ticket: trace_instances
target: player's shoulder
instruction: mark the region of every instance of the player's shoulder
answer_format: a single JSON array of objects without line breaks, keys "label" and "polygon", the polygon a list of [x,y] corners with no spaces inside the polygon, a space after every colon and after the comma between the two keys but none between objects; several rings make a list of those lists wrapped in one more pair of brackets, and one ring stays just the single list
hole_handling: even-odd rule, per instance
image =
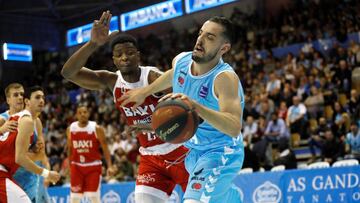
[{"label": "player's shoulder", "polygon": [[179,60],[187,57],[191,59],[191,56],[192,52],[182,52],[180,53],[174,57],[173,62],[173,66],[176,65],[176,64]]},{"label": "player's shoulder", "polygon": [[9,119],[10,115],[8,109],[7,111],[0,113],[0,119],[7,120]]}]

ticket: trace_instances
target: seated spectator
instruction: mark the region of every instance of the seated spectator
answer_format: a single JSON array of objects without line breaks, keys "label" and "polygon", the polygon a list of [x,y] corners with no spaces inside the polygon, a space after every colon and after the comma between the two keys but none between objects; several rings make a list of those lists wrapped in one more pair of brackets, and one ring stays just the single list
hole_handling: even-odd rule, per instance
[{"label": "seated spectator", "polygon": [[267,83],[266,87],[266,91],[271,99],[276,103],[278,104],[279,99],[279,95],[281,86],[281,81],[278,79],[277,78],[274,72],[271,72],[269,76],[269,81]]},{"label": "seated spectator", "polygon": [[305,128],[306,122],[305,115],[307,110],[304,104],[302,103],[300,103],[300,99],[298,96],[294,96],[293,99],[293,104],[288,110],[287,114],[287,118],[286,122],[290,129],[291,134],[296,133],[300,134],[303,139],[306,139],[308,136],[306,130],[304,130]]},{"label": "seated spectator", "polygon": [[283,165],[285,165],[285,169],[296,169],[297,167],[297,162],[295,154],[293,150],[289,148],[289,144],[288,140],[284,139],[281,139],[278,143],[276,147],[274,145],[274,149],[278,152],[277,154],[279,155],[275,158],[274,162],[274,166]]},{"label": "seated spectator", "polygon": [[251,115],[247,116],[245,124],[243,130],[243,134],[244,140],[245,140],[250,144],[252,140],[252,139],[255,135],[257,133],[258,129],[257,123],[256,123]]},{"label": "seated spectator", "polygon": [[258,171],[260,167],[260,164],[259,159],[256,153],[251,150],[248,143],[247,142],[243,142],[247,144],[245,144],[244,152],[245,152],[244,162],[242,167],[245,168],[252,168],[254,172],[255,171]]},{"label": "seated spectator", "polygon": [[320,149],[325,139],[325,132],[329,127],[327,124],[326,120],[324,117],[320,117],[319,120],[317,128],[311,133],[311,136],[308,143],[309,143],[309,146],[311,153],[312,156],[308,163],[310,163],[314,162],[316,159],[316,148],[318,148]]},{"label": "seated spectator", "polygon": [[323,114],[324,108],[323,103],[324,105],[324,98],[322,94],[315,85],[311,87],[311,92],[310,96],[308,96],[304,102],[304,103],[306,106],[308,113],[308,114],[310,117],[311,118],[317,118]]},{"label": "seated spectator", "polygon": [[344,145],[342,141],[336,137],[334,135],[330,128],[326,129],[324,137],[326,137],[325,138],[321,145],[321,152],[323,161],[329,162],[331,164],[338,160],[342,158],[344,154]]},{"label": "seated spectator", "polygon": [[353,122],[352,121],[350,129],[351,128],[350,132],[346,135],[346,141],[345,139],[346,147],[346,152],[347,154],[345,158],[351,158],[356,159],[360,161],[360,132],[358,124],[355,122]]},{"label": "seated spectator", "polygon": [[278,110],[278,117],[284,120],[285,121],[286,121],[287,111],[288,111],[286,102],[285,101],[281,101],[280,104],[280,106]]},{"label": "seated spectator", "polygon": [[283,119],[279,118],[278,117],[277,113],[272,113],[271,118],[271,119],[269,122],[265,131],[265,135],[267,140],[271,142],[275,142],[281,139],[282,138],[288,139],[289,136],[287,127]]}]

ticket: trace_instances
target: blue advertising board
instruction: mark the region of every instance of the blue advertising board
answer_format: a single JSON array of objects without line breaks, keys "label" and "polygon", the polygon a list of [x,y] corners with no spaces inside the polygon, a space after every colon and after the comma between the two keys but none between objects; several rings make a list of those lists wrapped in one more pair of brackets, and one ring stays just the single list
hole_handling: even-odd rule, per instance
[{"label": "blue advertising board", "polygon": [[32,47],[31,45],[21,44],[8,43],[4,43],[3,46],[3,59],[6,60],[20,61],[31,62],[32,60]]},{"label": "blue advertising board", "polygon": [[133,29],[158,22],[166,20],[177,17],[183,15],[182,4],[182,0],[170,0],[156,4],[146,7],[129,12],[121,14],[120,19],[121,17],[121,31],[125,31]]},{"label": "blue advertising board", "polygon": [[[68,47],[84,43],[90,40],[91,34],[91,29],[93,25],[93,23],[91,23],[75,28],[71,29],[67,31],[67,45]],[[109,31],[112,32],[120,29],[119,28],[118,18],[117,16],[113,16],[111,19],[110,23],[110,27]]]},{"label": "blue advertising board", "polygon": [[[319,169],[303,170],[288,170],[281,172],[269,172],[246,174],[239,175],[234,181],[237,188],[241,195],[241,200],[235,203],[245,202],[246,203],[335,203],[351,203],[360,202],[360,166],[355,166],[351,167],[346,167]],[[102,202],[123,203],[134,203],[134,182],[129,183],[109,184],[103,184],[101,191],[102,197]],[[53,187],[49,189],[49,193],[54,203],[69,203],[69,187]],[[168,203],[178,203],[182,202],[183,193],[178,185]]]},{"label": "blue advertising board", "polygon": [[[107,184],[102,184],[101,189],[101,201],[104,203],[135,203],[134,192],[135,186],[135,182],[127,182],[123,183]],[[48,190],[52,203],[70,203],[70,187],[50,187]],[[173,192],[167,203],[181,203],[183,194],[181,187],[177,186]],[[91,202],[83,197],[81,203],[89,203]]]},{"label": "blue advertising board", "polygon": [[186,13],[192,13],[198,11],[203,10],[221,5],[228,3],[238,1],[236,0],[185,0],[185,7]]}]

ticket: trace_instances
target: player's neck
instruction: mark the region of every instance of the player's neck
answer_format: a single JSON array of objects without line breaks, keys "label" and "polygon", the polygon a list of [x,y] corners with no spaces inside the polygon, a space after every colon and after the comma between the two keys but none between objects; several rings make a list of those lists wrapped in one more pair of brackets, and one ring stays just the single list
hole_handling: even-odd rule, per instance
[{"label": "player's neck", "polygon": [[194,76],[197,76],[205,74],[213,69],[219,62],[219,60],[212,60],[207,63],[198,63],[194,61],[192,65],[191,72]]},{"label": "player's neck", "polygon": [[88,121],[84,122],[80,122],[79,120],[78,125],[78,126],[82,128],[87,126],[88,125]]},{"label": "player's neck", "polygon": [[134,83],[139,81],[140,80],[141,70],[139,67],[137,70],[127,73],[122,73],[122,76],[125,81],[130,83]]},{"label": "player's neck", "polygon": [[27,107],[26,106],[25,110],[29,111],[33,119],[37,118],[40,114],[40,112],[33,111],[33,110]]},{"label": "player's neck", "polygon": [[17,110],[13,108],[9,108],[9,115],[12,115],[17,113],[21,111],[22,110],[18,111]]}]

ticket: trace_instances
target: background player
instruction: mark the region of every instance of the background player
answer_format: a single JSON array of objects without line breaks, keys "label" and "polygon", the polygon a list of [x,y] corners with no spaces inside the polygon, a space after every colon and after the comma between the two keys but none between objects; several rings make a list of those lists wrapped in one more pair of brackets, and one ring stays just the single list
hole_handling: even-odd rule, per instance
[{"label": "background player", "polygon": [[24,89],[22,85],[18,83],[10,83],[5,89],[5,91],[6,101],[10,109],[0,114],[0,134],[2,134],[6,132],[11,132],[16,130],[17,126],[17,122],[15,121],[11,121],[9,120],[10,116],[23,110],[24,106],[24,99],[23,97],[24,93]]},{"label": "background player", "polygon": [[[82,87],[89,89],[108,89],[113,92],[114,100],[119,99],[127,90],[143,87],[153,82],[161,75],[156,68],[152,67],[139,66],[140,58],[140,54],[137,47],[137,42],[133,37],[124,35],[119,36],[112,42],[113,61],[118,70],[116,73],[104,70],[94,71],[87,68],[83,67],[91,54],[99,47],[115,36],[112,34],[108,35],[111,15],[109,12],[104,12],[100,19],[94,23],[91,33],[91,40],[70,57],[63,67],[62,73],[64,77]],[[135,191],[135,196],[136,202],[155,203],[165,202],[171,194],[176,184],[180,184],[185,191],[187,183],[188,175],[185,169],[183,160],[188,150],[184,147],[180,145],[175,145],[163,142],[152,133],[141,133],[137,135],[141,146],[140,151],[141,156]],[[116,107],[126,116],[127,122],[130,125],[141,123],[149,123],[151,119],[151,115],[154,110],[158,100],[155,95],[149,95],[145,100],[144,104],[135,109],[125,106],[121,107],[117,101]]]},{"label": "background player", "polygon": [[30,158],[28,151],[28,147],[23,147],[32,145],[34,134],[42,131],[42,126],[40,121],[38,118],[44,106],[44,94],[42,88],[35,86],[27,90],[24,95],[25,101],[25,110],[21,111],[10,116],[9,120],[13,120],[18,122],[18,126],[16,130],[9,132],[0,135],[0,202],[31,202],[29,198],[21,188],[12,181],[12,176],[20,165],[29,171],[37,174],[41,174],[43,177],[47,178],[53,183],[57,182],[61,176],[56,172],[47,170],[46,168],[42,168],[36,165]]},{"label": "background player", "polygon": [[242,114],[244,106],[244,93],[238,77],[231,66],[223,62],[222,56],[230,50],[231,43],[234,39],[234,29],[232,23],[224,17],[213,17],[204,23],[199,32],[197,40],[193,51],[179,54],[173,61],[173,69],[168,71],[152,84],[144,88],[131,91],[121,98],[122,106],[133,102],[135,108],[144,101],[144,97],[163,90],[172,86],[174,93],[167,95],[163,99],[179,97],[183,99],[189,99],[203,120],[193,138],[184,145],[191,150],[185,161],[186,167],[190,175],[188,187],[184,195],[185,203],[210,202],[240,202],[240,195],[232,183],[243,163],[244,153],[241,131],[242,121]]},{"label": "background player", "polygon": [[105,130],[93,121],[89,121],[90,114],[86,106],[78,106],[77,108],[76,115],[77,121],[72,123],[68,128],[67,131],[68,151],[69,155],[70,166],[71,202],[75,203],[80,202],[83,196],[90,198],[92,203],[100,203],[100,189],[102,169],[101,153],[100,148],[101,147],[107,166],[108,175],[113,175],[111,158],[105,136]]},{"label": "background player", "polygon": [[[11,132],[16,130],[17,125],[17,121],[9,120],[10,116],[23,110],[24,104],[23,97],[24,93],[24,89],[22,85],[18,83],[10,83],[5,89],[5,95],[9,106],[9,110],[4,112],[0,116],[0,133]],[[39,196],[47,196],[47,192],[44,187],[40,195],[39,191],[39,187],[43,187],[43,181],[40,181],[40,177],[36,174],[32,173],[28,171],[21,166],[14,175],[14,178],[19,185],[26,193],[29,197],[32,202],[38,202],[37,200]],[[44,146],[44,141],[42,131],[39,131],[39,134],[35,133],[33,137],[33,144],[29,148],[29,157],[39,165],[40,164],[44,165],[48,170],[50,167],[45,153]],[[41,124],[40,120],[38,123]]]}]

